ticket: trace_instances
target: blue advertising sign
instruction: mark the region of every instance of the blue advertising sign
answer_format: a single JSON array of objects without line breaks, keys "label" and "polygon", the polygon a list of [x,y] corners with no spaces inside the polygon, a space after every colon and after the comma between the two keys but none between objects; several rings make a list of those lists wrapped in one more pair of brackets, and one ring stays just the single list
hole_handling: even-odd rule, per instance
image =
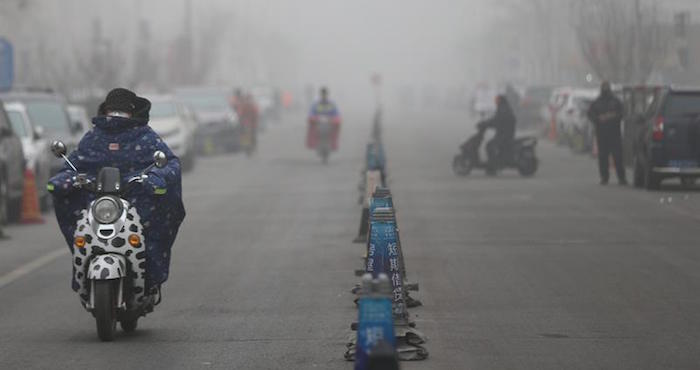
[{"label": "blue advertising sign", "polygon": [[391,282],[393,310],[395,316],[402,318],[406,316],[406,311],[403,284],[403,277],[401,271],[401,266],[396,226],[395,221],[379,220],[371,220],[370,225],[366,272],[371,274],[375,279],[380,274],[386,274]]},{"label": "blue advertising sign", "polygon": [[12,45],[9,41],[4,38],[0,37],[0,91],[6,91],[11,89],[14,81],[14,62],[13,49]]},{"label": "blue advertising sign", "polygon": [[386,196],[388,197],[373,197],[370,199],[370,203],[369,207],[370,215],[372,215],[375,209],[378,208],[393,208],[393,201],[391,196]]},{"label": "blue advertising sign", "polygon": [[391,345],[392,348],[396,349],[396,341],[394,330],[392,312],[392,304],[390,299],[386,297],[362,297],[359,301],[359,315],[357,335],[357,348],[355,362],[355,370],[366,370],[368,365],[369,357],[374,347],[381,342],[385,342]]},{"label": "blue advertising sign", "polygon": [[366,166],[367,170],[384,170],[386,160],[382,144],[378,142],[368,143],[366,149]]}]

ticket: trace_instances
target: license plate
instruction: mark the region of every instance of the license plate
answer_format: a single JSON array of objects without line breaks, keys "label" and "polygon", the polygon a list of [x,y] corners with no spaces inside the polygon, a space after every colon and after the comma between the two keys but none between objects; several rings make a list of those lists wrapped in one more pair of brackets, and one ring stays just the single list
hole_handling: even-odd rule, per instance
[{"label": "license plate", "polygon": [[671,167],[682,168],[693,168],[698,167],[698,162],[693,160],[671,160],[673,161],[669,161],[669,163]]}]

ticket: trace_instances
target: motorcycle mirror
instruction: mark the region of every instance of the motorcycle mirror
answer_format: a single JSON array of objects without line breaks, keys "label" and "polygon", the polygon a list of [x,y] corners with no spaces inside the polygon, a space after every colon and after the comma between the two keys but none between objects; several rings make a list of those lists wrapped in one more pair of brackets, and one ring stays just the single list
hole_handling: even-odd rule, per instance
[{"label": "motorcycle mirror", "polygon": [[153,156],[154,163],[157,168],[162,168],[166,166],[168,162],[167,156],[166,156],[164,152],[160,151],[156,151]]},{"label": "motorcycle mirror", "polygon": [[60,158],[66,155],[67,151],[65,144],[61,141],[55,140],[57,141],[53,141],[51,145],[51,149],[53,153],[56,157]]}]

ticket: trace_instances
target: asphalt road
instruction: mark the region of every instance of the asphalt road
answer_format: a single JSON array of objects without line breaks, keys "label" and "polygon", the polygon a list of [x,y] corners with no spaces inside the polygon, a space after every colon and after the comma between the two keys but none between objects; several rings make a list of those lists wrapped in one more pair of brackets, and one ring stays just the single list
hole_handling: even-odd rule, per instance
[{"label": "asphalt road", "polygon": [[[530,180],[509,172],[492,179],[477,172],[468,178],[456,178],[450,171],[450,159],[468,132],[468,124],[456,113],[386,111],[385,117],[386,150],[409,278],[420,283],[421,291],[413,294],[426,305],[412,310],[418,328],[428,336],[429,360],[403,364],[404,369],[695,369],[700,365],[700,255],[698,246],[700,194],[673,187],[653,193],[615,186],[599,187],[593,160],[544,143],[540,144],[541,171]],[[350,323],[357,318],[349,289],[357,281],[352,272],[360,266],[361,247],[351,243],[359,222],[356,187],[371,118],[370,110],[346,114],[340,150],[327,167],[303,148],[303,123],[301,117],[290,117],[282,123],[268,125],[256,157],[222,156],[201,159],[184,180],[185,202],[188,214],[174,248],[171,277],[164,289],[164,300],[157,310],[139,323],[140,329],[133,335],[120,334],[114,343],[98,342],[92,317],[84,311],[69,286],[70,260],[51,216],[43,226],[10,226],[11,241],[0,241],[0,369],[62,368],[121,369],[153,368],[164,369],[352,369],[342,357]]]}]

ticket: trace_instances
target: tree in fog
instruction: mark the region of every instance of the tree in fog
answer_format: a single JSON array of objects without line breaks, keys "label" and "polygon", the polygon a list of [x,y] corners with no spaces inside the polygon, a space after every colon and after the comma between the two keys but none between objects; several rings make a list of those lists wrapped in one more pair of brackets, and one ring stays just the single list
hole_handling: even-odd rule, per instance
[{"label": "tree in fog", "polygon": [[641,5],[640,2],[611,0],[580,0],[573,3],[573,24],[583,57],[599,78],[628,83],[643,83],[665,57],[664,38],[659,22],[656,6]]}]

